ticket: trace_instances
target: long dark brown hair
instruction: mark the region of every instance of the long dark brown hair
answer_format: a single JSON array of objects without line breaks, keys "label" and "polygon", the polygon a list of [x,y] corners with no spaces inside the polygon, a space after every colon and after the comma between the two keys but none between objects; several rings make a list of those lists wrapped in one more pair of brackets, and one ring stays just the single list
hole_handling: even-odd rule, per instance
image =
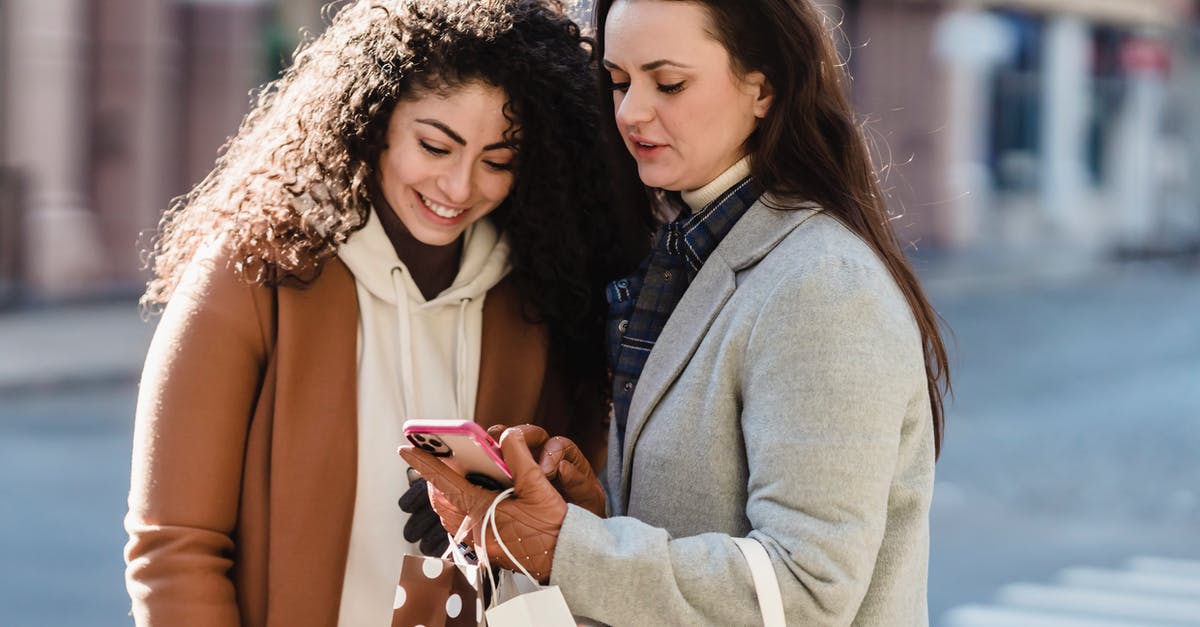
[{"label": "long dark brown hair", "polygon": [[[857,123],[846,92],[847,77],[822,13],[810,0],[681,0],[701,6],[709,12],[711,36],[724,46],[738,75],[762,71],[774,90],[773,106],[746,143],[755,182],[774,195],[815,201],[863,239],[878,254],[906,298],[921,333],[928,390],[931,402],[936,454],[940,454],[944,428],[944,396],[950,392],[948,358],[939,327],[939,320],[896,239],[886,204],[862,129]],[[649,215],[653,196],[633,189],[636,184],[636,163],[625,153],[616,165],[624,198],[642,204]],[[604,22],[615,0],[597,0],[594,13],[598,54],[604,58]],[[609,142],[621,146],[618,128],[608,124]],[[604,98],[602,105],[612,120],[614,112],[612,98]],[[601,79],[609,80],[604,70]]]}]

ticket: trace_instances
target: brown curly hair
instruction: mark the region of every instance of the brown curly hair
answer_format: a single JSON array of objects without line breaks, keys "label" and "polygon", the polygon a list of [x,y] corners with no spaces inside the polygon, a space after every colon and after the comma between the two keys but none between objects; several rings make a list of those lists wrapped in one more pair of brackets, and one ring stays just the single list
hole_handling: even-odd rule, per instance
[{"label": "brown curly hair", "polygon": [[211,173],[188,194],[171,201],[147,260],[154,273],[141,302],[150,311],[164,306],[199,247],[218,241],[233,252],[234,269],[246,282],[274,286],[302,286],[313,281],[347,238],[367,223],[371,188],[391,111],[399,100],[477,80],[502,88],[509,97],[504,113],[518,128],[514,188],[491,217],[512,242],[512,278],[530,315],[549,324],[560,362],[576,375],[602,370],[603,282],[629,269],[638,252],[622,246],[608,188],[601,143],[601,123],[591,46],[557,0],[361,0],[326,7],[331,20],[323,35],[297,49],[293,64],[275,81],[265,86]]}]

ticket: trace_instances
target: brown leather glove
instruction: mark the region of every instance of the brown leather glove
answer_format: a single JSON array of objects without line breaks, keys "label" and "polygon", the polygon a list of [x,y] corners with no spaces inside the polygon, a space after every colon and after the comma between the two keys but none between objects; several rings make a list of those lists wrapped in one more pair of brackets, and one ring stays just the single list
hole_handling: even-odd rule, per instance
[{"label": "brown leather glove", "polygon": [[[568,503],[578,505],[603,518],[606,511],[606,499],[605,494],[590,464],[580,450],[570,439],[558,436],[550,439],[545,429],[527,424],[510,427],[500,424],[488,428],[489,435],[496,440],[501,439],[504,431],[509,428],[521,430],[527,445],[547,478]],[[455,536],[468,516],[467,511],[458,508],[440,492],[429,486],[428,500],[445,530]],[[483,515],[482,511],[476,513],[474,520],[478,521]]]},{"label": "brown leather glove", "polygon": [[[542,428],[526,424],[510,428],[521,430],[532,453],[547,478],[567,502],[584,508],[601,518],[606,514],[606,495],[588,460],[573,441],[563,436],[557,436],[547,439],[548,435]],[[494,425],[487,430],[492,438],[499,440],[507,428],[503,425]]]},{"label": "brown leather glove", "polygon": [[[547,479],[532,455],[521,429],[510,429],[503,434],[500,443],[502,455],[514,478],[514,495],[497,505],[495,517],[498,533],[514,557],[540,582],[548,583],[559,531],[568,509],[567,504]],[[472,484],[433,455],[410,446],[400,448],[400,455],[425,477],[431,487],[431,502],[440,516],[439,504],[443,499],[460,512],[466,512],[465,520],[475,535],[475,544],[486,547],[489,559],[506,568],[516,570],[517,566],[503,553],[489,529],[481,530],[479,523],[498,493]],[[450,533],[456,532],[460,526],[444,517],[443,524]]]}]

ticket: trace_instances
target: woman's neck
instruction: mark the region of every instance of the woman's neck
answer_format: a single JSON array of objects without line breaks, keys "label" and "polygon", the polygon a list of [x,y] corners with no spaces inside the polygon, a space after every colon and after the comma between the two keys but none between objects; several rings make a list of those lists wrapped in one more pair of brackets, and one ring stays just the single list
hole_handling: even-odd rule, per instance
[{"label": "woman's neck", "polygon": [[464,237],[460,235],[454,242],[441,246],[435,246],[423,243],[413,236],[378,189],[373,189],[371,195],[376,214],[398,257],[405,265],[414,282],[426,300],[431,300],[451,286],[456,277],[460,266]]},{"label": "woman's neck", "polygon": [[734,185],[751,174],[749,155],[740,159],[726,170],[704,186],[695,190],[681,192],[680,196],[693,212],[698,212]]}]

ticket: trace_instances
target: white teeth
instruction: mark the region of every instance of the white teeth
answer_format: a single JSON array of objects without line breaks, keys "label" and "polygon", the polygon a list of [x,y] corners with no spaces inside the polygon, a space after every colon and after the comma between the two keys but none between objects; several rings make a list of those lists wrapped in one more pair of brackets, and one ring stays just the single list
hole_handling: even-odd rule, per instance
[{"label": "white teeth", "polygon": [[448,219],[456,218],[466,211],[466,209],[452,209],[434,202],[423,195],[419,195],[424,204],[434,213],[440,217]]}]

